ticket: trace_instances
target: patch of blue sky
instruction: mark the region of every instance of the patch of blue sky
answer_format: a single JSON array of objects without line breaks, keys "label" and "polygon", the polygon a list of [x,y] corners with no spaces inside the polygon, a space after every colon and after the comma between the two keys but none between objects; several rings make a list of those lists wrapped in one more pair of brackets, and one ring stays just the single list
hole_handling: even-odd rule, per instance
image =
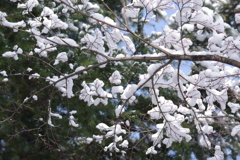
[{"label": "patch of blue sky", "polygon": [[62,114],[68,114],[68,110],[65,109],[60,106],[62,105],[60,105],[55,108]]},{"label": "patch of blue sky", "polygon": [[134,132],[133,131],[130,135],[130,137],[132,140],[136,140],[140,139],[140,133]]},{"label": "patch of blue sky", "polygon": [[240,153],[236,158],[236,160],[240,160]]},{"label": "patch of blue sky", "polygon": [[174,157],[175,156],[177,152],[172,150],[171,150],[166,154],[169,156]]},{"label": "patch of blue sky", "polygon": [[[168,20],[166,20],[162,19],[161,21],[160,19],[160,22],[155,21],[157,20],[150,20],[149,24],[147,24],[144,26],[144,30],[147,35],[149,35],[153,32],[162,32],[164,28],[168,23]],[[174,14],[176,11],[177,10],[170,11],[172,10],[166,10],[167,16],[167,18],[171,18],[169,17]]]},{"label": "patch of blue sky", "polygon": [[192,69],[191,70],[192,62],[190,61],[182,61],[181,63],[180,70],[182,71],[187,75],[189,75],[190,74]]},{"label": "patch of blue sky", "polygon": [[[233,159],[232,154],[232,150],[228,148],[224,148],[225,152],[226,156],[227,155],[226,159],[227,157],[227,160],[234,160],[236,159]],[[240,160],[240,153],[238,156],[237,154],[236,160],[239,160]]]},{"label": "patch of blue sky", "polygon": [[198,160],[193,152],[191,154],[191,160]]}]

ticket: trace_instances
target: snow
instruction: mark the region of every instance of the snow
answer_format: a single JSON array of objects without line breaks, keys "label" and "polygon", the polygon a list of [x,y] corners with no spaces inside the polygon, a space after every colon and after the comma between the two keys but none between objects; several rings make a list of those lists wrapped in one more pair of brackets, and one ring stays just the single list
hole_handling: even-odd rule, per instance
[{"label": "snow", "polygon": [[138,8],[124,8],[126,7],[122,8],[122,11],[121,12],[123,16],[124,18],[124,16],[134,18],[138,16],[139,12],[140,9]]},{"label": "snow", "polygon": [[122,76],[121,76],[119,71],[116,70],[116,72],[115,70],[109,79],[110,83],[116,84],[117,85],[121,83]]},{"label": "snow", "polygon": [[5,70],[4,70],[0,72],[0,74],[2,74],[4,76],[8,76]]},{"label": "snow", "polygon": [[48,37],[46,41],[45,39],[45,43],[57,45],[62,45],[66,46],[79,47],[79,46],[76,42],[75,40],[68,38],[62,38],[55,36],[51,37]]},{"label": "snow", "polygon": [[37,73],[35,73],[31,75],[30,74],[29,79],[39,78],[41,76]]},{"label": "snow", "polygon": [[117,93],[122,93],[124,91],[123,86],[113,86],[111,90],[112,94],[113,95]]},{"label": "snow", "polygon": [[118,116],[124,112],[124,106],[123,105],[119,105],[115,110],[116,117],[120,117]]},{"label": "snow", "polygon": [[93,139],[100,144],[102,143],[103,137],[104,136],[97,135],[93,135]]},{"label": "snow", "polygon": [[154,148],[154,146],[150,146],[152,147],[148,148],[147,152],[146,150],[146,155],[149,154],[157,154],[157,152]]},{"label": "snow", "polygon": [[213,43],[218,45],[221,46],[221,43],[223,39],[225,36],[225,34],[221,33],[218,34],[215,30],[213,30],[213,34],[212,37],[210,37],[208,41],[210,42],[208,43]]},{"label": "snow", "polygon": [[93,138],[87,138],[86,140],[88,145],[89,144],[93,141]]},{"label": "snow", "polygon": [[127,36],[122,35],[122,40],[126,43],[127,47],[127,49],[131,51],[133,53],[136,51],[135,46],[131,39]]},{"label": "snow", "polygon": [[13,60],[18,60],[18,56],[16,52],[15,51],[11,52],[13,51],[8,51],[2,54],[3,57],[7,57],[10,58],[11,57],[15,59]]},{"label": "snow", "polygon": [[234,113],[240,109],[240,105],[236,103],[234,103],[228,102],[228,106],[231,108],[231,112]]},{"label": "snow", "polygon": [[59,61],[63,62],[67,62],[68,61],[68,57],[66,52],[62,52],[58,54],[53,65],[57,65],[59,62]]},{"label": "snow", "polygon": [[33,69],[28,67],[27,70],[29,72],[33,71],[31,70]]},{"label": "snow", "polygon": [[5,78],[1,81],[4,82],[8,82],[8,78]]},{"label": "snow", "polygon": [[236,13],[235,16],[235,21],[238,25],[240,22],[240,13]]},{"label": "snow", "polygon": [[173,141],[172,138],[163,138],[165,139],[161,142],[166,145],[166,149],[167,148],[171,147]]},{"label": "snow", "polygon": [[8,15],[4,12],[1,12],[0,10],[0,17],[1,25],[4,26],[11,28],[14,28],[14,30],[12,31],[17,32],[19,27],[25,27],[26,25],[24,21],[16,22],[11,22],[7,21],[5,17]]},{"label": "snow", "polygon": [[127,100],[128,98],[132,97],[135,92],[137,91],[138,85],[134,84],[128,84],[121,96],[121,97],[123,100]]},{"label": "snow", "polygon": [[104,123],[100,123],[95,127],[101,131],[104,131],[105,129],[105,131],[110,129],[110,127],[109,127]]},{"label": "snow", "polygon": [[203,147],[209,148],[210,149],[211,148],[211,144],[207,136],[201,136],[199,140],[200,145]]},{"label": "snow", "polygon": [[177,111],[185,115],[188,114],[190,114],[190,109],[187,108],[182,106],[181,104]]},{"label": "snow", "polygon": [[32,96],[32,97],[35,101],[38,100],[38,97],[35,95]]},{"label": "snow", "polygon": [[60,114],[56,113],[50,113],[50,115],[56,117],[60,119],[62,119],[62,116]]},{"label": "snow", "polygon": [[73,110],[68,113],[70,114],[76,114],[78,112],[75,110]]},{"label": "snow", "polygon": [[128,148],[128,146],[129,142],[126,140],[124,140],[119,146],[123,147],[124,148]]},{"label": "snow", "polygon": [[69,118],[69,125],[75,127],[79,127],[79,123],[78,125],[74,120],[75,119],[74,116],[70,115]]},{"label": "snow", "polygon": [[[148,136],[153,140],[153,145],[147,149],[146,154],[157,154],[156,147],[165,144],[168,149],[173,143],[191,140],[189,126],[181,124],[187,122],[194,124],[199,133],[199,144],[209,149],[213,146],[208,136],[217,132],[212,125],[218,120],[225,123],[226,118],[214,118],[214,116],[224,116],[230,107],[233,116],[239,116],[240,105],[237,100],[240,89],[239,75],[240,71],[239,67],[233,67],[222,63],[226,57],[231,62],[240,61],[240,39],[237,32],[232,29],[229,24],[224,23],[223,19],[214,7],[220,2],[215,0],[213,5],[207,0],[205,3],[213,7],[205,7],[202,0],[160,0],[134,0],[122,6],[121,14],[124,19],[135,23],[142,10],[147,18],[138,19],[151,25],[156,19],[156,12],[166,17],[166,9],[174,8],[173,2],[179,5],[175,14],[169,20],[172,25],[176,21],[181,26],[175,29],[165,26],[162,32],[157,31],[150,35],[140,35],[150,43],[163,49],[175,56],[170,56],[146,43],[145,47],[149,49],[149,53],[143,54],[135,53],[140,44],[135,44],[137,36],[133,39],[132,35],[140,34],[130,27],[133,32],[129,32],[125,26],[106,16],[97,4],[93,4],[86,0],[81,0],[82,4],[76,4],[78,0],[55,0],[52,8],[46,7],[42,0],[40,6],[38,0],[26,0],[17,4],[23,14],[31,12],[35,6],[43,9],[39,16],[17,22],[9,22],[6,13],[0,11],[1,26],[12,28],[16,31],[20,28],[30,33],[36,42],[31,51],[26,50],[23,46],[14,45],[13,50],[5,50],[1,57],[17,60],[21,57],[27,59],[38,58],[60,71],[62,66],[67,66],[65,73],[52,72],[49,76],[42,74],[40,80],[45,80],[64,96],[70,99],[76,95],[90,107],[101,105],[108,105],[108,101],[114,104],[116,118],[110,121],[109,124],[99,123],[96,127],[101,135],[94,135],[90,137],[83,137],[85,143],[89,144],[94,141],[100,143],[105,139],[114,140],[104,145],[104,151],[117,152],[124,155],[129,142],[123,134],[129,134],[129,129],[133,127],[139,127],[130,119],[136,117],[137,112],[133,112],[131,105],[137,101],[135,95],[141,94],[146,98],[150,98],[150,104],[142,107],[150,108],[146,111],[150,120],[162,122],[158,124],[153,124],[148,128],[152,133]],[[67,118],[71,127],[79,127],[77,110],[66,110],[67,117],[57,113],[53,113],[49,104],[46,123],[54,128],[52,118]],[[192,62],[203,67],[194,75],[186,75],[183,71],[178,70],[175,62],[179,61],[183,57],[194,57]],[[163,97],[164,93],[159,88],[173,90],[185,103],[178,101],[174,102]],[[103,71],[111,71],[102,79],[98,75],[91,82],[84,77],[92,77],[92,69],[106,67]],[[22,69],[21,74],[28,75],[31,81],[40,78],[40,74],[32,72],[35,67],[30,65]],[[228,123],[232,123],[228,128],[231,132],[231,136],[238,136],[240,132],[240,125],[236,125],[235,119],[231,119]],[[7,75],[16,75],[14,68],[7,69],[1,68],[2,82],[9,82]],[[84,23],[77,19],[70,19],[76,11],[90,15],[89,19]],[[220,146],[216,145],[214,157],[208,158],[208,160],[219,160],[224,158]],[[216,56],[221,61],[195,61],[195,57],[199,58],[204,55]],[[37,92],[33,91],[24,99],[23,103],[30,102],[38,100]],[[140,75],[129,81],[128,75],[123,72],[133,68],[140,69],[142,73],[128,72],[133,75]],[[143,60],[142,66],[133,64],[129,59]],[[240,24],[240,13],[235,13],[235,22]],[[69,32],[76,32],[78,37],[73,39]],[[195,40],[207,42],[196,46]],[[174,60],[174,62],[163,67],[169,59]],[[231,36],[225,31],[226,27],[231,32]],[[132,113],[125,118],[126,112]],[[145,57],[154,59],[145,61]],[[89,62],[85,61],[84,57],[88,58]],[[28,30],[24,29],[28,23]],[[235,97],[229,99],[230,94]],[[82,49],[78,53],[76,49]],[[74,60],[81,58],[78,62]],[[236,9],[240,9],[239,4]],[[98,63],[103,63],[100,67]],[[18,0],[10,0],[15,2]]]},{"label": "snow", "polygon": [[71,63],[69,63],[70,70],[71,69],[73,69],[74,65]]},{"label": "snow", "polygon": [[214,133],[213,128],[213,127],[208,125],[207,123],[206,126],[205,124],[202,128],[202,131],[207,134],[211,134]]},{"label": "snow", "polygon": [[231,135],[231,136],[235,136],[240,134],[240,125],[235,126],[232,130]]},{"label": "snow", "polygon": [[194,29],[194,25],[192,24],[184,24],[182,27],[183,31],[184,30],[186,29],[190,34]]},{"label": "snow", "polygon": [[224,154],[221,150],[221,148],[218,144],[217,146],[216,144],[215,149],[214,157],[208,158],[206,159],[209,160],[220,160],[224,159]]},{"label": "snow", "polygon": [[126,120],[125,124],[128,126],[130,126],[130,124],[129,120]]},{"label": "snow", "polygon": [[17,8],[22,8],[26,9],[31,12],[34,6],[35,7],[39,5],[39,2],[36,0],[29,0],[24,4],[20,4],[19,2]]},{"label": "snow", "polygon": [[73,91],[72,90],[74,83],[73,84],[73,79],[72,78],[68,78],[67,80],[66,89],[66,93],[68,98],[70,98],[74,97]]}]

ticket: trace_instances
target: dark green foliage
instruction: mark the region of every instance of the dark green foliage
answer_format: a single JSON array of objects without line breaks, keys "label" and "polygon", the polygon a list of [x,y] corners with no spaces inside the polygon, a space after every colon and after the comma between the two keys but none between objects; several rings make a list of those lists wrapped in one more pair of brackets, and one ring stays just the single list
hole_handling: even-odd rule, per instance
[{"label": "dark green foliage", "polygon": [[[125,65],[117,65],[114,63],[109,63],[105,69],[97,68],[88,72],[87,74],[82,74],[75,80],[80,83],[75,83],[73,90],[76,96],[72,98],[63,97],[58,90],[42,77],[51,77],[74,72],[68,67],[69,63],[76,63],[77,66],[88,66],[92,62],[96,64],[95,58],[95,54],[79,49],[74,49],[64,46],[59,46],[58,51],[50,52],[48,58],[41,57],[35,53],[33,56],[27,54],[36,47],[36,41],[27,32],[19,32],[15,33],[11,28],[0,27],[0,46],[1,54],[7,51],[11,51],[16,44],[23,49],[24,53],[20,55],[18,61],[8,58],[0,57],[0,69],[5,68],[8,75],[9,82],[2,82],[4,76],[0,75],[0,160],[13,160],[17,159],[28,160],[71,160],[119,159],[123,159],[119,153],[114,153],[111,157],[108,152],[104,152],[102,148],[110,143],[111,139],[105,140],[100,144],[94,141],[90,144],[82,143],[86,140],[80,137],[90,137],[102,133],[96,129],[96,125],[102,122],[110,126],[120,120],[124,121],[129,120],[131,125],[122,124],[122,128],[128,130],[130,139],[125,159],[133,159],[144,160],[149,159],[153,160],[157,159],[170,160],[190,159],[193,153],[197,159],[206,159],[208,152],[199,146],[197,149],[198,143],[197,130],[192,122],[184,122],[182,126],[191,128],[191,135],[194,139],[189,143],[174,143],[171,149],[167,148],[164,144],[160,148],[156,148],[160,153],[156,155],[145,155],[146,150],[153,144],[149,137],[157,131],[152,127],[163,120],[153,121],[146,112],[154,108],[148,95],[149,91],[144,88],[136,94],[138,103],[130,105],[125,109],[133,112],[125,112],[117,119],[114,112],[117,105],[119,105],[117,100],[109,100],[108,105],[89,106],[84,102],[80,100],[77,94],[81,91],[82,87],[80,82],[86,81],[88,83],[92,82],[97,78],[105,82],[105,89],[110,90],[112,86],[108,79],[115,70],[122,72],[123,79],[121,84],[125,87],[129,84],[134,84],[138,83],[140,74],[145,74],[147,70],[145,63],[139,62],[121,62]],[[22,20],[21,9],[16,9],[17,3],[11,3],[7,0],[1,0],[0,5],[0,10],[8,13],[8,21],[15,21]],[[136,47],[136,52],[133,54],[152,54],[154,51],[148,46],[137,38],[131,37]],[[159,95],[164,97],[168,100],[172,100],[177,106],[182,101],[177,96],[177,92],[167,89],[159,88]],[[225,133],[230,131],[228,131],[218,124],[214,124],[214,129],[221,130],[222,135],[225,139],[236,147],[232,149],[232,157],[235,158],[239,150],[239,146],[237,142],[231,139],[225,138]],[[194,43],[190,50],[197,50],[201,49],[201,45],[206,44],[208,40],[200,41],[195,38],[192,34],[184,31],[182,37],[191,39]],[[143,16],[141,11],[137,22],[131,22],[130,27],[136,29],[136,34],[145,37],[143,27],[147,23],[139,21]],[[53,66],[54,60],[59,52],[65,52],[70,53],[68,62],[63,63]],[[105,0],[104,2],[116,13],[120,13],[123,5],[120,1]],[[238,3],[234,1],[234,3],[225,5],[220,10],[225,17],[231,16],[227,21],[232,22],[234,21],[232,12],[228,12],[225,8],[233,9]],[[58,113],[63,117],[62,119],[52,118],[52,122],[57,127],[52,127],[47,124],[49,110],[50,106],[53,113]],[[81,126],[76,128],[69,126],[69,111],[76,110],[76,122]],[[81,25],[82,22],[87,22],[89,19],[79,13],[71,15],[73,19],[79,20],[73,25]],[[75,30],[61,31],[78,42],[82,37]],[[95,3],[101,3],[101,11],[104,16],[115,17],[100,0],[96,0]],[[196,63],[192,68],[192,75],[200,72],[204,67]],[[39,15],[42,9],[35,7],[30,17]],[[42,76],[38,79],[29,79],[29,74],[38,73]],[[24,99],[35,94],[39,97],[36,102],[31,98],[23,104]],[[145,40],[150,41],[159,37],[155,34]],[[218,135],[211,135],[213,141],[219,142]],[[172,23],[169,27],[177,28],[177,23]],[[67,20],[64,15],[59,15],[60,19]],[[51,8],[52,2],[44,3]],[[34,70],[30,72],[26,71],[28,67]],[[163,15],[157,14],[158,21]],[[233,27],[238,28],[239,26],[234,22]],[[208,29],[203,32],[210,32]],[[50,32],[48,36],[54,34]],[[53,32],[58,33],[57,29]],[[120,19],[124,18],[119,15]],[[228,108],[227,112],[231,113]],[[168,80],[167,74],[165,77]]]},{"label": "dark green foliage", "polygon": [[239,32],[240,30],[240,24],[237,24],[235,20],[235,15],[236,13],[240,13],[240,11],[238,10],[236,10],[237,5],[239,5],[240,1],[238,0],[230,0],[230,3],[226,3],[222,4],[222,5],[219,10],[219,12],[223,17],[225,22],[231,25],[232,28],[233,26],[233,28],[238,30]]}]

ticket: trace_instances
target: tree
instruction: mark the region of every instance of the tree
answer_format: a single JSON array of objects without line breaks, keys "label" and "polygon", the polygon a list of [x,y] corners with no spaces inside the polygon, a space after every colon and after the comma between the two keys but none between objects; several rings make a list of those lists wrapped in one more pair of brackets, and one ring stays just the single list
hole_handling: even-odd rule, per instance
[{"label": "tree", "polygon": [[[167,159],[189,159],[193,152],[197,158],[201,153],[193,151],[189,145],[194,144],[201,146],[201,151],[205,152],[202,157],[210,159],[224,159],[223,149],[229,149],[228,144],[234,144],[231,150],[239,150],[238,140],[240,135],[239,112],[239,37],[238,31],[233,28],[239,23],[239,13],[235,13],[235,22],[233,26],[224,22],[222,15],[218,12],[225,3],[216,1],[180,0],[148,0],[120,1],[113,5],[111,1],[63,0],[48,1],[44,0],[30,0],[22,1],[12,0],[10,4],[4,2],[0,13],[2,50],[2,56],[0,65],[2,78],[0,123],[1,153],[3,159],[115,159],[153,159],[160,157]],[[168,19],[165,15],[167,9],[177,10],[175,14],[168,20],[170,24],[165,26],[162,33],[154,32],[150,35],[146,35],[144,28],[160,17]],[[182,64],[190,61],[193,65],[188,76],[182,68]],[[180,150],[179,144],[185,146],[185,157],[169,153]],[[229,140],[235,140],[235,144]],[[9,158],[6,155],[14,155]]]}]

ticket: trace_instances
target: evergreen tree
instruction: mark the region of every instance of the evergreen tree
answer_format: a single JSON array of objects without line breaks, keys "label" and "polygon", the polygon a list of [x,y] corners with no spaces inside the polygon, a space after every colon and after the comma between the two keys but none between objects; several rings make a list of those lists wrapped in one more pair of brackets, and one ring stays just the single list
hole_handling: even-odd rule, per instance
[{"label": "evergreen tree", "polygon": [[[227,23],[233,22],[233,15],[229,12],[220,12],[227,7],[237,8],[237,4],[232,5],[216,2],[213,6],[207,1],[202,4],[193,0],[181,2],[174,0],[174,5],[180,8],[169,25],[162,33],[157,32],[147,35],[144,29],[152,20],[167,19],[164,9],[173,9],[168,0],[159,2],[152,0],[144,2],[136,0],[132,2],[126,1],[111,1],[63,0],[47,1],[27,0],[23,2],[10,1],[5,0],[0,2],[1,33],[0,38],[2,55],[0,66],[1,70],[0,135],[0,158],[5,159],[160,159],[190,159],[193,154],[199,159],[205,159],[211,156],[222,157],[218,144],[224,149],[232,149],[232,157],[236,158],[239,146],[234,139],[239,138],[228,136],[234,133],[239,122],[237,114],[231,115],[238,103],[237,87],[229,87],[223,82],[225,77],[207,77],[208,86],[193,83],[194,75],[198,76],[209,73],[215,74],[222,71],[229,72],[228,67],[224,65],[213,65],[203,60],[211,60],[239,67],[239,61],[225,56],[231,53],[221,51],[222,56],[212,56],[218,48],[225,47],[228,41],[222,36],[237,36],[234,29],[225,25],[223,30],[220,15],[230,17]],[[193,64],[191,74],[187,76],[179,72],[183,60],[191,60]],[[192,21],[196,15],[191,12],[198,12],[203,15],[214,19],[209,24],[205,21]],[[195,52],[209,51],[206,56],[191,56]],[[237,28],[238,22],[234,22],[233,27]],[[238,75],[227,75],[237,79]],[[210,41],[216,37],[222,40]],[[228,95],[223,91],[228,87]],[[223,109],[226,102],[228,105]],[[222,85],[215,84],[216,81]],[[214,14],[210,15],[214,9]]]}]

